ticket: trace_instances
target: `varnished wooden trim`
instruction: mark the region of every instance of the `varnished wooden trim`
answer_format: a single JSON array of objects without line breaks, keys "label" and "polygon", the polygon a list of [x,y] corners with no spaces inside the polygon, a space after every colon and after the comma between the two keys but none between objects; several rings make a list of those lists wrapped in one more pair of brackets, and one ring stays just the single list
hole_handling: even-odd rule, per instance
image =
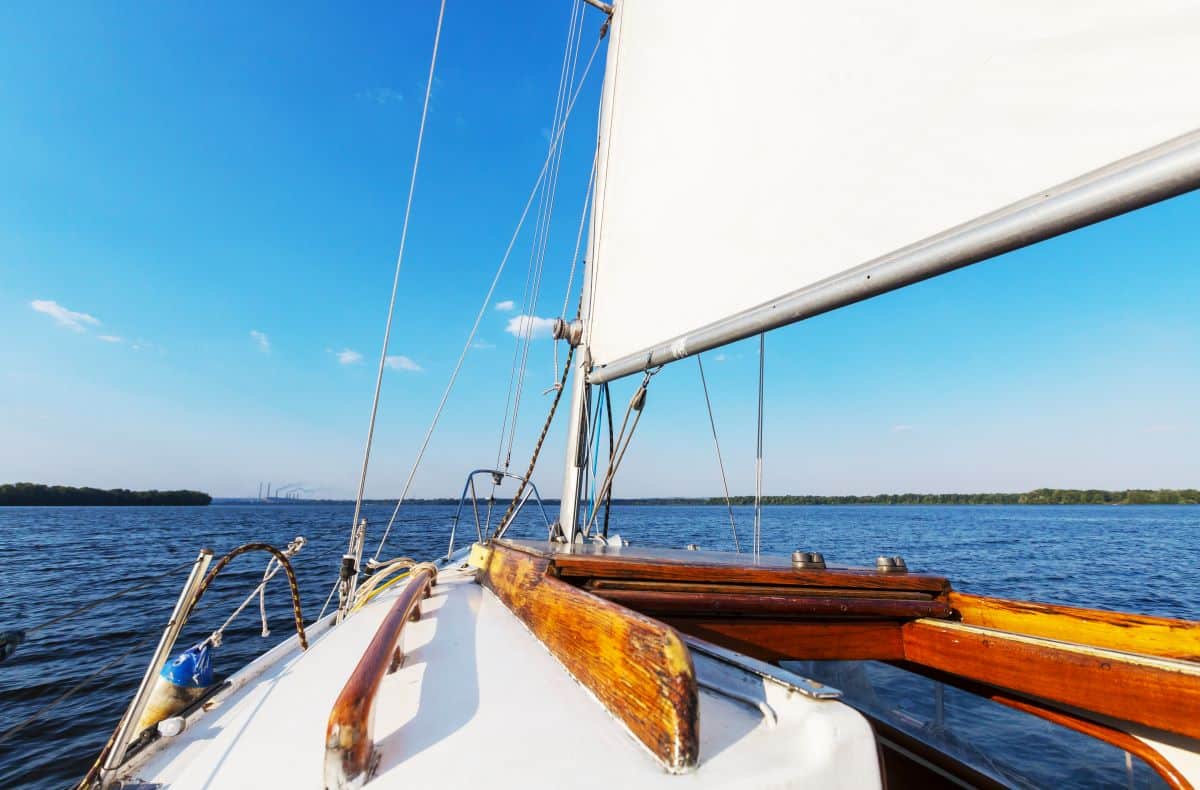
[{"label": "varnished wooden trim", "polygon": [[549,561],[526,552],[513,551],[501,544],[494,547],[479,578],[542,642],[578,681],[588,688],[613,715],[673,773],[693,768],[698,758],[698,691],[690,654],[678,635],[668,626],[547,575]]},{"label": "varnished wooden trim", "polygon": [[713,618],[664,616],[663,621],[682,632],[763,661],[775,663],[786,660],[869,660],[896,661],[904,658],[900,621],[808,622],[756,620],[745,618]]},{"label": "varnished wooden trim", "polygon": [[595,591],[597,595],[649,615],[781,617],[839,619],[911,619],[923,617],[948,617],[951,609],[945,602],[934,600],[905,600],[786,594],[767,594],[757,591],[712,593],[648,590],[599,589]]},{"label": "varnished wooden trim", "polygon": [[903,654],[909,662],[1061,706],[1068,706],[1196,738],[1200,736],[1200,667],[1188,662],[1136,655],[938,620],[919,620],[902,625]]},{"label": "varnished wooden trim", "polygon": [[882,573],[870,568],[795,569],[787,556],[766,555],[756,558],[743,554],[708,551],[689,551],[644,547],[613,547],[590,544],[569,546],[564,544],[501,539],[497,544],[529,556],[551,560],[551,574],[583,581],[589,579],[645,579],[677,581],[765,584],[793,587],[797,586],[912,591],[941,594],[951,589],[945,577],[922,573]]},{"label": "varnished wooden trim", "polygon": [[1034,603],[979,596],[951,592],[947,598],[963,623],[1134,653],[1200,662],[1200,623],[1180,620],[1065,606]]},{"label": "varnished wooden trim", "polygon": [[414,570],[409,581],[390,608],[338,697],[328,719],[324,765],[325,785],[326,789],[358,787],[369,777],[374,765],[373,710],[376,696],[384,675],[390,672],[397,654],[397,645],[405,623],[419,616],[419,605],[436,578],[436,570],[425,564]]},{"label": "varnished wooden trim", "polygon": [[915,573],[891,574],[862,569],[836,569],[822,570],[775,567],[738,566],[706,563],[701,553],[695,564],[670,563],[593,555],[554,555],[553,560],[554,570],[563,578],[642,579],[688,581],[721,581],[727,583],[767,584],[783,586],[830,587],[914,591],[938,594],[946,592],[949,588],[945,578]]},{"label": "varnished wooden trim", "polygon": [[931,593],[897,590],[791,586],[758,584],[729,584],[718,582],[681,582],[677,581],[590,579],[583,584],[584,588],[599,594],[605,590],[649,590],[700,593],[742,593],[796,595],[808,594],[820,597],[879,598],[928,601],[934,597]]},{"label": "varnished wooden trim", "polygon": [[1165,758],[1155,749],[1144,741],[1127,733],[1109,726],[1077,717],[1061,711],[1049,709],[1034,703],[997,694],[990,694],[990,699],[1011,708],[1022,711],[1105,742],[1138,757],[1160,776],[1171,790],[1193,790],[1192,784]]}]

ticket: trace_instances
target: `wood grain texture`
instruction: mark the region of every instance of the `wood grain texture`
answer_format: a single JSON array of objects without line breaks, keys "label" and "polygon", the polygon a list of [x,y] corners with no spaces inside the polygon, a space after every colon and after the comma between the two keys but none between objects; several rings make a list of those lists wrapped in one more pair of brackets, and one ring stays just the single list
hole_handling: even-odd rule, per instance
[{"label": "wood grain texture", "polygon": [[683,582],[679,581],[603,579],[590,578],[582,586],[586,589],[599,594],[605,590],[649,590],[702,593],[741,593],[750,592],[766,594],[796,595],[809,594],[820,597],[825,596],[879,598],[928,601],[935,597],[932,593],[901,590],[841,588],[833,587],[809,587],[798,585],[743,584],[715,582]]},{"label": "wood grain texture", "polygon": [[904,656],[900,621],[861,621],[840,623],[822,621],[800,622],[760,621],[744,618],[696,618],[665,616],[662,620],[679,631],[761,660],[774,663],[786,660],[900,660]]},{"label": "wood grain texture", "polygon": [[918,620],[901,626],[905,661],[1058,706],[1067,706],[1196,738],[1200,736],[1200,668],[1192,663],[1169,659],[1138,656],[1100,648],[1082,646],[938,620]]},{"label": "wood grain texture", "polygon": [[372,730],[374,705],[378,690],[385,674],[392,670],[400,637],[405,624],[419,615],[419,605],[436,577],[436,570],[426,566],[414,570],[409,581],[390,608],[338,697],[328,719],[324,765],[325,788],[343,788],[360,786],[373,770],[374,746]]},{"label": "wood grain texture", "polygon": [[949,584],[943,577],[914,573],[882,573],[866,569],[794,569],[787,565],[755,565],[746,560],[739,564],[714,562],[707,552],[673,552],[693,555],[693,563],[684,562],[687,558],[592,554],[571,555],[553,554],[555,572],[563,578],[643,579],[648,580],[736,583],[819,588],[873,589],[922,592],[940,594],[949,590]]},{"label": "wood grain texture", "polygon": [[1130,753],[1144,762],[1161,777],[1171,790],[1193,790],[1192,784],[1167,760],[1155,749],[1144,741],[1123,731],[1062,712],[1049,709],[1033,703],[996,694],[987,695],[994,701],[1014,709],[1022,711],[1104,742]]},{"label": "wood grain texture", "polygon": [[948,601],[963,623],[1139,654],[1195,661],[1200,661],[1200,623],[1187,621],[1073,607],[1016,601],[950,592]]},{"label": "wood grain texture", "polygon": [[948,617],[951,608],[945,602],[933,600],[900,600],[880,598],[824,596],[765,593],[753,589],[737,593],[682,592],[678,591],[599,589],[594,594],[648,615],[712,616],[779,617],[799,619],[913,619],[923,617]]},{"label": "wood grain texture", "polygon": [[549,560],[509,549],[503,543],[495,545],[479,575],[479,581],[494,593],[530,629],[575,678],[587,688],[670,772],[683,772],[695,766],[699,752],[697,684],[690,654],[678,635],[668,626],[585,592],[547,574]]}]

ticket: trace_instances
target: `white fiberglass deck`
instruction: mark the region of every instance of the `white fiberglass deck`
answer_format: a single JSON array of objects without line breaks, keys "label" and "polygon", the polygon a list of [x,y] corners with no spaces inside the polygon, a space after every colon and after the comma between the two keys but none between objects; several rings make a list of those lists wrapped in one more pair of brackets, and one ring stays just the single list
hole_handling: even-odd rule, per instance
[{"label": "white fiberglass deck", "polygon": [[[423,618],[406,626],[402,642],[407,657],[402,668],[385,678],[375,708],[374,738],[382,758],[369,788],[487,785],[500,788],[518,785],[623,788],[656,786],[873,788],[880,785],[875,742],[867,721],[851,708],[834,700],[816,700],[778,686],[765,689],[760,703],[700,689],[700,766],[690,774],[670,776],[492,594],[473,582],[473,573],[456,567],[442,571],[432,597],[422,603]],[[395,596],[385,593],[340,626],[320,633],[307,653],[288,652],[284,645],[259,660],[271,665],[191,723],[181,735],[159,741],[148,754],[133,758],[125,777],[175,788],[321,787],[326,722],[334,701]],[[696,654],[697,670],[703,685],[708,660]]]}]

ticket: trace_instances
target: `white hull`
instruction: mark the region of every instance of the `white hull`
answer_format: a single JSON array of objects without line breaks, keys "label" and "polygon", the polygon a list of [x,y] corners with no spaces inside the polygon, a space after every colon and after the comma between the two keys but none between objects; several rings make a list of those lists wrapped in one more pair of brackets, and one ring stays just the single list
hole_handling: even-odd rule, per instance
[{"label": "white hull", "polygon": [[[777,681],[692,650],[700,689],[700,757],[697,769],[681,776],[668,773],[489,591],[474,582],[474,570],[463,568],[461,555],[442,568],[432,597],[422,602],[422,618],[403,630],[404,665],[384,680],[375,706],[374,739],[381,758],[371,788],[544,785],[617,788],[671,786],[873,788],[881,785],[875,740],[867,720],[837,699],[818,699],[789,688],[786,671],[770,670],[785,680]],[[195,714],[182,734],[157,741],[127,763],[120,777],[171,788],[322,787],[326,723],[335,700],[401,587],[383,593],[335,629],[328,618],[313,628],[310,650],[301,653],[293,637],[230,678],[232,688],[213,698],[209,711]]]}]

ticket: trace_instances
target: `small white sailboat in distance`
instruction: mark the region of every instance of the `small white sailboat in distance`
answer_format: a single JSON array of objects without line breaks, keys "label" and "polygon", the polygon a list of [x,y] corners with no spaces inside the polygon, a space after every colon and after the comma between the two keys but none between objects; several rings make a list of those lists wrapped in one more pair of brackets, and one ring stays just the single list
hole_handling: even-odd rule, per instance
[{"label": "small white sailboat in distance", "polygon": [[[860,0],[831,4],[697,0],[587,0],[574,5],[550,151],[526,210],[554,181],[562,137],[593,58],[607,48],[581,290],[555,332],[569,350],[555,406],[565,397],[566,475],[558,517],[542,541],[509,540],[504,534],[530,497],[537,452],[523,476],[503,468],[480,472],[517,478],[518,493],[504,514],[476,511],[470,537],[451,533],[445,557],[363,563],[366,528],[356,511],[336,609],[227,678],[147,722],[142,718],[180,626],[212,574],[202,553],[134,701],[84,785],[135,788],[530,786],[595,787],[1005,787],[1007,780],[875,715],[835,689],[788,672],[781,661],[885,661],[1118,746],[1177,789],[1200,784],[1200,623],[963,595],[943,576],[911,571],[900,558],[882,556],[875,568],[834,568],[811,550],[780,557],[761,554],[758,525],[748,554],[639,548],[610,535],[606,503],[658,368],[1200,187],[1200,106],[1187,89],[1200,83],[1200,7],[1180,0],[893,4]],[[623,415],[603,393],[605,383],[636,375],[642,382]],[[621,427],[599,460],[594,428],[613,417]],[[582,41],[584,13],[607,15],[601,41]]]}]

